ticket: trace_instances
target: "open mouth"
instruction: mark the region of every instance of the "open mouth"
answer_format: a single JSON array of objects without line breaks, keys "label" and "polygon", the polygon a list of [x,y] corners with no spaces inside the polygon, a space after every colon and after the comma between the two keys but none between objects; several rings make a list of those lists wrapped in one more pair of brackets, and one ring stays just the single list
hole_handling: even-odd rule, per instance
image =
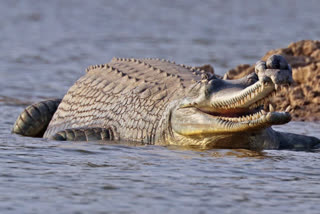
[{"label": "open mouth", "polygon": [[245,123],[251,126],[258,126],[264,124],[283,124],[289,122],[291,119],[290,112],[292,111],[289,105],[284,111],[276,112],[272,104],[267,105],[270,101],[282,87],[288,87],[288,85],[279,86],[272,84],[265,84],[258,82],[241,91],[232,96],[227,97],[215,98],[210,107],[204,107],[196,108],[201,112],[207,114],[216,119],[229,126],[233,126],[237,123]]}]

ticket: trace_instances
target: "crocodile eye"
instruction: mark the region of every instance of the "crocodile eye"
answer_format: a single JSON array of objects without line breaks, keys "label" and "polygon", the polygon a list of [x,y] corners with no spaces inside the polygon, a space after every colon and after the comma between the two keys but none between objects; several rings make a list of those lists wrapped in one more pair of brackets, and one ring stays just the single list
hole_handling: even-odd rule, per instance
[{"label": "crocodile eye", "polygon": [[202,73],[201,75],[201,79],[204,80],[208,80],[209,78],[208,74],[206,73]]}]

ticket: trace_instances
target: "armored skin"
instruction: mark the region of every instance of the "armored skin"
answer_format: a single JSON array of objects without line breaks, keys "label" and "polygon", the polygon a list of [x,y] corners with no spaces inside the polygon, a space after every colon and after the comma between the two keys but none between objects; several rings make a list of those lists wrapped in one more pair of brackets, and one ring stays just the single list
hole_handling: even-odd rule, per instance
[{"label": "armored skin", "polygon": [[[290,67],[284,58],[278,55],[273,55],[266,62],[262,61],[257,62],[255,72],[241,79],[235,80],[224,80],[215,75],[211,69],[204,70],[174,63],[166,60],[150,59],[130,59],[114,58],[110,63],[101,65],[91,66],[86,70],[86,74],[77,81],[69,90],[62,100],[56,100],[44,101],[28,107],[18,118],[13,128],[14,133],[29,136],[41,136],[57,140],[119,140],[141,142],[146,144],[169,145],[167,144],[194,146],[205,148],[239,148],[260,150],[265,149],[308,149],[317,148],[320,142],[317,138],[274,131],[271,126],[277,124],[285,124],[291,120],[290,111],[290,106],[282,112],[274,112],[272,105],[267,110],[262,107],[278,88],[286,86],[292,83],[292,73]],[[51,109],[56,107],[56,112]]]}]

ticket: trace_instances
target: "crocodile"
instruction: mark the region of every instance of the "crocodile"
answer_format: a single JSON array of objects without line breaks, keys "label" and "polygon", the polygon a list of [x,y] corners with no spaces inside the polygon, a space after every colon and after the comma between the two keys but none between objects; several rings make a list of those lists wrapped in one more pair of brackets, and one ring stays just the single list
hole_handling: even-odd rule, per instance
[{"label": "crocodile", "polygon": [[188,66],[170,61],[149,58],[139,59],[114,58],[107,64],[91,66],[86,69],[86,74],[77,80],[62,99],[45,100],[27,107],[20,115],[14,125],[12,132],[17,134],[34,137],[42,137],[55,140],[76,141],[84,141],[103,140],[139,142],[145,144],[194,146],[204,148],[227,148],[234,149],[238,148],[255,150],[270,149],[309,149],[318,148],[320,140],[314,137],[276,131],[270,126],[288,123],[291,119],[289,106],[283,111],[275,112],[273,106],[265,107],[264,104],[281,88],[292,84],[292,69],[282,55],[273,55],[265,61],[257,61],[254,72],[240,79],[234,80],[226,80],[214,74],[213,69],[194,67]]}]

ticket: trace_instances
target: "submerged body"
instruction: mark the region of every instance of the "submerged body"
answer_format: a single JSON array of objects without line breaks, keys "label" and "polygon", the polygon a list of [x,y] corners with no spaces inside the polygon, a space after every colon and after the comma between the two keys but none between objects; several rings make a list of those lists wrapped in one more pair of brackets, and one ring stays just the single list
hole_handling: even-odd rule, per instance
[{"label": "submerged body", "polygon": [[[208,148],[282,149],[306,149],[313,148],[320,143],[319,139],[305,136],[276,132],[271,129],[271,125],[288,123],[291,119],[289,106],[284,112],[274,112],[271,105],[268,113],[262,106],[279,87],[288,85],[292,83],[291,69],[283,57],[274,55],[265,62],[259,61],[256,66],[256,72],[238,80],[224,80],[216,77],[211,69],[203,70],[183,65],[179,65],[169,61],[154,59],[121,59],[115,58],[108,64],[89,67],[85,75],[78,80],[69,90],[61,102],[57,100],[46,101],[29,107],[21,114],[14,126],[13,132],[29,136],[42,136],[46,138],[61,140],[123,140],[162,145],[169,144],[196,146]],[[51,108],[57,107],[56,111],[47,111]]]}]

